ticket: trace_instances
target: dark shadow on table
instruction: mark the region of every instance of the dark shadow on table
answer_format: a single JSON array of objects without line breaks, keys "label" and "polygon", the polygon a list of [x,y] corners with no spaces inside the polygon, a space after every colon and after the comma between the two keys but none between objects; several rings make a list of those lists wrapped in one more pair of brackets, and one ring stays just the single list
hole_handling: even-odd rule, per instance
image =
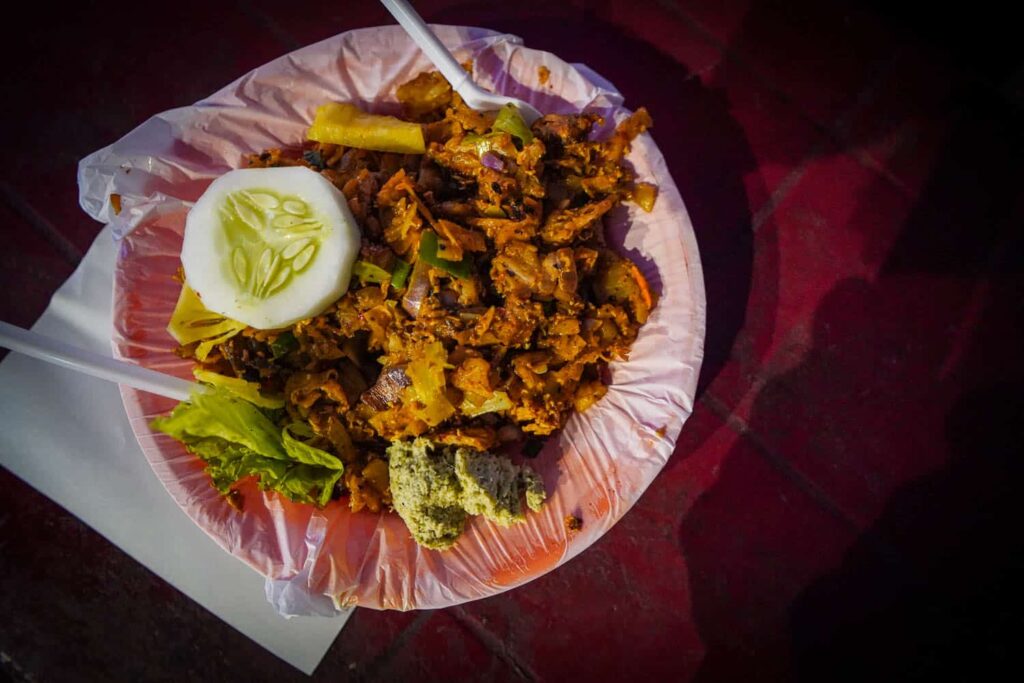
[{"label": "dark shadow on table", "polygon": [[1020,50],[1018,22],[1013,21],[1012,5],[998,0],[982,0],[970,3],[970,11],[964,11],[964,6],[930,2],[926,0],[903,0],[897,3],[886,0],[868,0],[861,2],[883,17],[894,27],[927,43],[933,47],[948,53],[957,65],[976,71],[991,83],[999,84],[1009,79],[1016,86],[1018,103],[1024,103],[1021,90],[1024,85],[1019,71],[1024,62],[1024,53]]},{"label": "dark shadow on table", "polygon": [[[793,604],[792,621],[797,673],[805,681],[883,681],[992,680],[1012,666],[1024,627],[1024,593],[1020,581],[1024,565],[1024,536],[1020,532],[1020,488],[1024,480],[1024,461],[1020,456],[1019,426],[1024,422],[1024,386],[1019,383],[992,383],[963,394],[950,413],[946,431],[952,459],[947,467],[900,488],[888,503],[882,516],[847,553],[840,568],[810,585]],[[896,557],[878,550],[894,543],[898,549]]]},{"label": "dark shadow on table", "polygon": [[[724,539],[694,545],[691,522],[708,516],[745,478],[731,452],[713,489],[695,504],[679,534],[690,567],[695,616],[708,650],[698,681],[736,680],[755,671],[765,681],[798,676],[802,680],[985,680],[1012,666],[1017,634],[1024,631],[1021,577],[1024,566],[1024,535],[1020,530],[1019,492],[1024,481],[1019,432],[1024,420],[1024,320],[1020,185],[1024,147],[1017,113],[983,88],[959,92],[960,115],[927,180],[895,236],[865,227],[862,258],[878,266],[876,275],[844,279],[822,298],[814,315],[811,344],[797,366],[768,380],[754,401],[748,425],[767,445],[787,444],[772,456],[801,471],[807,466],[817,486],[885,500],[879,516],[859,532],[858,510],[822,516],[856,535],[855,541],[832,541],[822,532],[821,558],[795,557],[775,525],[793,522],[778,504],[749,510],[744,528],[715,530]],[[889,187],[866,187],[860,207],[840,231],[870,226],[877,197],[892,191]],[[722,563],[730,544],[749,545],[747,572]],[[846,480],[828,477],[829,467],[849,473]],[[779,541],[767,551],[760,534]]]},{"label": "dark shadow on table", "polygon": [[[972,293],[963,306],[964,348],[949,347],[935,366],[937,377],[927,399],[946,407],[942,435],[935,438],[945,448],[944,467],[896,488],[877,519],[847,552],[839,568],[809,585],[792,604],[791,618],[797,674],[804,681],[923,680],[989,680],[1013,666],[1024,623],[1024,536],[1020,529],[1020,498],[1024,477],[1020,430],[1024,420],[1024,304],[1021,300],[1024,246],[1020,226],[1024,211],[1019,189],[1024,173],[1024,138],[1019,129],[1019,114],[985,88],[964,90],[960,104],[965,108],[899,240],[889,253],[879,283],[905,281],[908,275],[959,279]],[[919,345],[943,348],[943,337],[916,340]],[[892,459],[913,458],[914,453],[893,449]]]}]

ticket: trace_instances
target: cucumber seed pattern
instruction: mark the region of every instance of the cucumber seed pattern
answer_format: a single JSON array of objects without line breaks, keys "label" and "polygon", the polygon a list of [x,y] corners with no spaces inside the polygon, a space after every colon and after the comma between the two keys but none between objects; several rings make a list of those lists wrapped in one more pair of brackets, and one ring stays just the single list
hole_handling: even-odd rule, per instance
[{"label": "cucumber seed pattern", "polygon": [[242,190],[228,194],[220,210],[223,234],[230,249],[229,269],[242,290],[257,299],[266,299],[279,291],[311,263],[323,239],[325,226],[315,215],[307,203],[295,195],[283,195],[269,190]]}]

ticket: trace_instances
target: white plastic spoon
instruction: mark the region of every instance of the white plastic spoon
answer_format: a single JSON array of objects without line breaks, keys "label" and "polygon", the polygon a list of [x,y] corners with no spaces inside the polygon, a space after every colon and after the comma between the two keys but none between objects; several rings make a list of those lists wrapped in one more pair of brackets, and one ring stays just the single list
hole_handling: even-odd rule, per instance
[{"label": "white plastic spoon", "polygon": [[202,385],[163,373],[104,356],[5,322],[0,321],[0,346],[47,362],[102,379],[130,386],[147,392],[181,401],[188,400],[191,392],[197,389],[202,390]]},{"label": "white plastic spoon", "polygon": [[525,101],[485,91],[472,81],[468,72],[460,65],[413,8],[406,0],[381,0],[382,3],[433,63],[470,108],[485,111],[499,109],[507,104],[514,105],[528,126],[542,116],[541,112]]}]

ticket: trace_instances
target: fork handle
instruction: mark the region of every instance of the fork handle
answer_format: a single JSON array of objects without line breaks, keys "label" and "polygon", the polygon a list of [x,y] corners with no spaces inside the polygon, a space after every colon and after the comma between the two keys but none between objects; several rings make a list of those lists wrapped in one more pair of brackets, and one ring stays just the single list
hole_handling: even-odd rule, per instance
[{"label": "fork handle", "polygon": [[147,392],[181,401],[188,400],[191,392],[199,387],[196,383],[95,353],[53,338],[0,321],[0,348],[6,348],[47,362],[102,379],[127,385]]},{"label": "fork handle", "polygon": [[427,56],[451,85],[453,89],[461,94],[464,87],[476,89],[470,79],[469,75],[427,25],[422,18],[406,0],[381,0],[381,2]]}]

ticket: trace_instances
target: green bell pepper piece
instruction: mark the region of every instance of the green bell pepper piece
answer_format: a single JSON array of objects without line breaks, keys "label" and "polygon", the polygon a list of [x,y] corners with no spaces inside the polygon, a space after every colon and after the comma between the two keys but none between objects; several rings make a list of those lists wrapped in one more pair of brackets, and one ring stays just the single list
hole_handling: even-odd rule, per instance
[{"label": "green bell pepper piece", "polygon": [[432,230],[425,230],[421,237],[418,255],[427,264],[445,271],[461,279],[467,279],[471,276],[472,268],[472,263],[469,257],[464,257],[461,261],[455,262],[444,259],[438,256],[438,237]]}]

